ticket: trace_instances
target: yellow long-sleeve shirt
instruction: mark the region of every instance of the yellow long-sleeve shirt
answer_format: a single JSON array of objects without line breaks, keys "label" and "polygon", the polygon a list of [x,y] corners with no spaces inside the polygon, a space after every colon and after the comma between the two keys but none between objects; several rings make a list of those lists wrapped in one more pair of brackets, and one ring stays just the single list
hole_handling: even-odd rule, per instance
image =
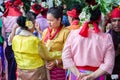
[{"label": "yellow long-sleeve shirt", "polygon": [[16,61],[18,66],[18,68],[23,69],[34,69],[40,67],[44,65],[44,62],[40,55],[40,53],[44,53],[44,50],[46,49],[41,49],[45,47],[44,46],[42,42],[43,41],[41,41],[36,37],[32,35],[33,36],[25,36],[17,35],[15,36],[14,37],[12,43],[12,48],[14,52]]}]

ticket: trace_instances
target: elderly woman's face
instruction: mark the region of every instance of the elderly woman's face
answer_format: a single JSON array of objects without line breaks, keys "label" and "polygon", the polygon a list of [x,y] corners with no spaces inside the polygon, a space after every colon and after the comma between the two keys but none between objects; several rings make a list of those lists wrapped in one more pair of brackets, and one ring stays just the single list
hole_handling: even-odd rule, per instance
[{"label": "elderly woman's face", "polygon": [[49,24],[49,25],[51,28],[55,28],[59,27],[61,22],[61,18],[57,19],[50,13],[48,13],[47,16],[47,20]]},{"label": "elderly woman's face", "polygon": [[111,18],[112,27],[116,32],[120,32],[120,18],[113,18],[112,20]]}]

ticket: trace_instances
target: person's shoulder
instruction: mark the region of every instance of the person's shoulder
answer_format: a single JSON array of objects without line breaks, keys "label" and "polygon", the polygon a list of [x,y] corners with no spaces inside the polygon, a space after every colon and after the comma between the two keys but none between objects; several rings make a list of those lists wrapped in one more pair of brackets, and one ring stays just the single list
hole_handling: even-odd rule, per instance
[{"label": "person's shoulder", "polygon": [[67,28],[63,26],[62,29],[62,31],[66,32],[70,32],[70,29]]},{"label": "person's shoulder", "polygon": [[112,40],[112,35],[111,37],[110,33],[105,33],[101,32],[100,34],[103,39],[108,40]]},{"label": "person's shoulder", "polygon": [[70,29],[67,28],[63,26],[60,32],[60,34],[67,35],[70,33]]},{"label": "person's shoulder", "polygon": [[79,34],[80,30],[80,28],[72,30],[71,29],[71,33],[77,34],[75,33]]}]

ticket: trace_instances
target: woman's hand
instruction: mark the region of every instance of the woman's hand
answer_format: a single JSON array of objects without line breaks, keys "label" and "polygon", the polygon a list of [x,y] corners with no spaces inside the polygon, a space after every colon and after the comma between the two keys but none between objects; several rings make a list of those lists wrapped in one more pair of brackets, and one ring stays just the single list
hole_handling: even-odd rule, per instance
[{"label": "woman's hand", "polygon": [[80,80],[86,76],[90,75],[85,73],[80,73],[80,76],[78,76],[77,80]]},{"label": "woman's hand", "polygon": [[46,68],[49,70],[51,70],[56,66],[56,62],[55,61],[51,61],[46,64]]},{"label": "woman's hand", "polygon": [[40,28],[40,24],[36,22],[35,25],[36,30],[41,34],[42,34],[42,32]]},{"label": "woman's hand", "polygon": [[95,80],[95,77],[90,75],[91,74],[84,76],[80,79],[78,80]]}]

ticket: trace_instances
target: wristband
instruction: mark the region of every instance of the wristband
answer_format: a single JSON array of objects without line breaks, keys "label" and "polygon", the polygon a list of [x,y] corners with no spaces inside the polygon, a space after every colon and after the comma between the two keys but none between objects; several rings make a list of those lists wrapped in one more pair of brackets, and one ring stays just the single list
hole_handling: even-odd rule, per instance
[{"label": "wristband", "polygon": [[56,66],[58,66],[58,60],[57,59],[55,60]]}]

